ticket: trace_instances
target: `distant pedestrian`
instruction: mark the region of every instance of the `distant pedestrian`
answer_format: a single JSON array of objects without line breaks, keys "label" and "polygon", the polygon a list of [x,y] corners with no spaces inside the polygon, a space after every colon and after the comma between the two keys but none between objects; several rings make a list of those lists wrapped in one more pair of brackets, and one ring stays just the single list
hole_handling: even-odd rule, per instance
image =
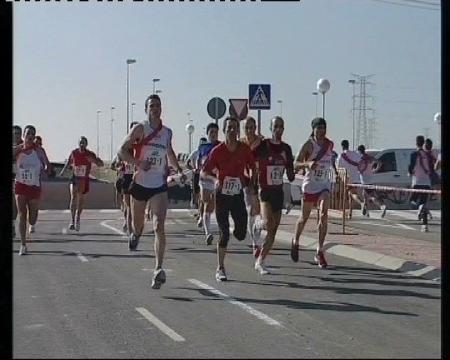
[{"label": "distant pedestrian", "polygon": [[[338,156],[338,167],[345,168],[348,176],[348,183],[359,184],[361,183],[358,168],[358,164],[361,159],[361,154],[356,151],[349,150],[349,140],[342,140],[341,145],[342,149],[342,153]],[[349,187],[348,190],[348,195],[350,207],[349,208],[349,218],[353,217],[352,216],[352,200],[356,201],[360,206],[363,211],[364,202],[358,194],[363,192],[355,187]]]},{"label": "distant pedestrian", "polygon": [[[372,185],[372,175],[380,169],[381,163],[377,161],[374,157],[366,153],[364,145],[358,145],[358,152],[361,154],[361,158],[358,164],[358,169],[360,176],[360,180],[361,184],[366,185]],[[368,202],[371,202],[379,206],[381,210],[381,217],[383,218],[386,214],[387,208],[382,198],[375,189],[371,189],[363,188],[363,194],[364,202],[362,210],[363,215],[369,216]]]},{"label": "distant pedestrian", "polygon": [[[416,151],[411,154],[408,169],[408,173],[412,178],[412,188],[414,189],[431,190],[431,177],[430,179],[431,166],[426,153],[423,148],[425,141],[424,136],[418,135],[416,138]],[[425,193],[415,192],[410,196],[410,205],[418,210],[418,219],[422,221],[422,226],[421,228],[422,232],[428,232],[428,213],[427,204],[429,196]]]}]

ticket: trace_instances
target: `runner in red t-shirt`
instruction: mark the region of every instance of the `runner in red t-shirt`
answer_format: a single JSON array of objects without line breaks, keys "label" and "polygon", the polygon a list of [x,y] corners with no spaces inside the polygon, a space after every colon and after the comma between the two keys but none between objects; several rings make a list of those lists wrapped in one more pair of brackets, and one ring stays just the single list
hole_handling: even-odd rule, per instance
[{"label": "runner in red t-shirt", "polygon": [[284,121],[280,116],[275,116],[271,121],[270,127],[272,134],[272,138],[263,140],[259,146],[253,152],[257,163],[262,215],[267,234],[264,238],[261,252],[255,263],[255,268],[261,275],[270,274],[264,264],[264,260],[269,253],[273,245],[281,217],[284,197],[283,188],[283,176],[285,171],[290,182],[294,181],[293,157],[292,150],[290,146],[281,140],[284,129]]},{"label": "runner in red t-shirt", "polygon": [[[201,178],[208,180],[208,179],[216,181],[216,217],[220,232],[220,237],[217,245],[218,261],[218,267],[216,273],[216,281],[227,281],[224,265],[224,260],[229,238],[229,215],[231,214],[234,224],[234,228],[233,235],[240,241],[245,240],[247,229],[247,213],[244,200],[243,186],[253,186],[256,176],[254,158],[250,149],[247,145],[238,140],[238,135],[239,121],[233,117],[227,117],[224,121],[224,125],[223,130],[226,136],[226,140],[211,151],[208,158],[201,171]],[[246,184],[244,180],[244,168],[250,167],[252,176],[250,184]],[[212,172],[216,169],[218,178],[217,180]]]},{"label": "runner in red t-shirt", "polygon": [[[71,218],[71,222],[69,226],[69,230],[73,230],[80,231],[80,218],[83,207],[85,194],[89,192],[89,175],[92,163],[96,164],[98,166],[103,166],[103,161],[91,151],[87,149],[88,142],[86,137],[81,136],[79,142],[79,147],[71,152],[67,161],[60,173],[60,177],[69,165],[73,170],[73,175],[71,179],[70,187],[71,201],[70,199]],[[76,222],[75,219],[75,214],[76,216]]]}]

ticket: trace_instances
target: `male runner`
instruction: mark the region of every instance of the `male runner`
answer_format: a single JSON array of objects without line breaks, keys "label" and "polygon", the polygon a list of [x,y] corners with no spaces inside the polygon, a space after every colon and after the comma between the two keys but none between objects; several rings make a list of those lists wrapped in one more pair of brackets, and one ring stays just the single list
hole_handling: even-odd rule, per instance
[{"label": "male runner", "polygon": [[[348,183],[359,184],[360,182],[360,178],[358,168],[358,164],[361,159],[361,155],[355,151],[349,150],[349,140],[342,140],[341,144],[342,148],[342,152],[338,158],[338,167],[344,168],[347,170],[348,178]],[[361,207],[361,210],[363,210],[364,202],[360,198],[358,194],[360,190],[354,187],[350,187],[348,191],[349,209],[349,218],[353,217],[352,216],[352,200],[356,201]]]},{"label": "male runner", "polygon": [[[199,201],[200,191],[199,181],[200,175],[200,171],[201,169],[197,167],[198,152],[199,148],[193,150],[186,161],[186,167],[193,172],[192,180],[191,195],[192,196],[191,201],[191,208],[193,209],[195,208],[199,210],[195,215],[197,220],[204,215],[200,211]],[[199,141],[199,146],[208,142],[207,137],[201,137]]]},{"label": "male runner", "polygon": [[[35,127],[31,125],[27,125],[24,129],[24,141],[20,144],[13,146],[13,155],[16,161],[16,168],[17,172],[15,180],[15,185],[16,203],[19,215],[19,230],[21,241],[21,246],[19,251],[19,255],[25,255],[27,251],[26,235],[27,217],[30,225],[33,226],[37,219],[39,208],[39,202],[41,191],[41,170],[46,164],[42,149],[38,148],[34,142],[36,131]],[[46,171],[50,171],[50,168],[46,168]]]},{"label": "male runner", "polygon": [[132,223],[132,231],[129,238],[129,250],[133,251],[137,249],[140,237],[143,233],[146,204],[149,200],[153,219],[153,227],[156,233],[154,247],[156,262],[151,285],[152,289],[159,289],[166,280],[166,276],[162,266],[166,242],[164,226],[168,204],[167,184],[168,168],[169,162],[182,174],[182,169],[178,163],[176,155],[172,147],[172,130],[162,124],[161,115],[161,100],[158,95],[152,94],[145,101],[146,120],[134,126],[124,140],[118,152],[119,157],[128,163],[135,165],[135,172],[133,180],[130,186]]},{"label": "male runner", "polygon": [[267,233],[263,241],[262,249],[255,263],[255,269],[262,275],[269,274],[269,270],[265,266],[264,261],[271,249],[275,240],[275,236],[280,222],[282,211],[284,198],[283,187],[283,176],[285,171],[290,182],[294,181],[293,157],[291,147],[281,140],[284,129],[284,121],[280,116],[276,116],[271,120],[270,129],[272,133],[272,138],[263,140],[259,146],[253,151],[257,163],[258,175],[262,213],[264,223]]},{"label": "male runner", "polygon": [[294,262],[298,262],[298,258],[299,238],[314,206],[318,206],[319,210],[319,220],[318,225],[319,237],[317,250],[314,259],[320,268],[325,268],[327,265],[323,247],[327,231],[328,211],[330,200],[330,191],[331,187],[330,172],[333,168],[332,159],[333,142],[326,137],[326,122],[324,118],[317,117],[311,121],[312,132],[309,138],[302,146],[296,158],[295,166],[296,170],[305,169],[305,175],[302,186],[304,197],[302,204],[302,211],[296,224],[295,236],[291,245],[291,257]]},{"label": "male runner", "polygon": [[[260,215],[261,211],[260,202],[258,196],[258,191],[257,186],[253,188],[246,186],[248,187],[244,187],[244,198],[249,219],[248,224],[248,232],[252,241],[253,254],[255,258],[258,258],[261,250],[260,238],[264,225]],[[263,137],[257,134],[256,133],[256,120],[250,116],[245,119],[244,126],[244,137],[239,140],[249,146],[252,151],[260,145]],[[250,181],[249,169],[246,169],[246,181]]]},{"label": "male runner", "polygon": [[71,152],[68,159],[60,173],[61,177],[68,166],[72,167],[73,173],[70,184],[70,193],[71,197],[70,201],[71,219],[69,226],[69,230],[74,230],[78,232],[80,229],[80,217],[83,209],[85,196],[89,191],[89,176],[93,162],[98,166],[103,166],[104,164],[102,160],[94,153],[87,149],[88,141],[86,137],[81,136],[79,140],[79,147]]},{"label": "male runner", "polygon": [[[209,179],[200,178],[199,182],[200,190],[200,206],[203,216],[198,221],[199,228],[203,223],[206,239],[206,244],[211,245],[213,238],[210,228],[210,222],[211,214],[214,210],[215,199],[214,195],[215,187],[215,182]],[[197,168],[202,168],[212,149],[220,143],[218,140],[218,132],[219,128],[217,124],[213,123],[209,123],[206,130],[208,139],[208,143],[200,145],[198,149]]]},{"label": "male runner", "polygon": [[239,121],[233,117],[227,117],[224,121],[224,125],[223,130],[227,139],[222,143],[218,145],[212,150],[203,167],[201,174],[201,179],[216,181],[213,170],[216,172],[218,181],[216,191],[216,217],[220,232],[220,236],[217,246],[217,253],[218,265],[215,276],[217,281],[226,281],[227,278],[224,265],[224,261],[229,238],[229,215],[231,214],[234,224],[234,236],[240,241],[244,240],[246,236],[247,226],[247,214],[244,201],[243,186],[246,185],[244,169],[248,166],[251,170],[251,182],[246,186],[253,186],[256,176],[254,158],[250,148],[245,144],[238,140]]},{"label": "male runner", "polygon": [[[15,148],[14,147],[23,143],[22,136],[22,129],[19,125],[14,125],[12,129],[13,143],[13,149]],[[16,234],[15,229],[15,223],[17,216],[17,208],[15,196],[13,191],[12,198],[13,209],[12,230],[12,237],[14,238]],[[16,159],[13,156],[12,167],[12,173],[13,189],[14,187],[15,179],[17,171]]]}]

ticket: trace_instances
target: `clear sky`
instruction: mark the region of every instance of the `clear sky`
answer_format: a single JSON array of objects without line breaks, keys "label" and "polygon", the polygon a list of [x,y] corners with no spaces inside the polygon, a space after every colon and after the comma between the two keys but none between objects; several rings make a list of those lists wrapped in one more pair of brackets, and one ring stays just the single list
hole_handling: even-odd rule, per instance
[{"label": "clear sky", "polygon": [[[296,153],[311,131],[310,123],[316,112],[316,98],[313,94],[318,79],[327,78],[332,86],[326,94],[325,117],[328,123],[328,134],[340,151],[340,141],[346,137],[352,143],[352,86],[348,82],[353,73],[364,75],[375,74],[370,80],[375,84],[365,89],[374,99],[367,104],[374,109],[376,131],[375,148],[414,147],[416,134],[428,135],[439,146],[437,125],[433,122],[434,114],[441,110],[441,15],[439,7],[431,5],[420,8],[424,2],[437,4],[437,0],[416,1],[408,0],[303,0],[299,3],[225,2],[109,2],[99,3],[93,0],[88,3],[13,2],[14,60],[14,123],[20,125],[35,124],[51,161],[63,161],[77,144],[79,136],[85,135],[93,152],[97,147],[97,110],[101,110],[100,119],[100,157],[109,161],[110,147],[111,107],[114,107],[114,150],[126,133],[126,58],[132,58],[138,61],[130,66],[130,102],[135,102],[133,120],[144,120],[144,101],[153,90],[153,78],[161,79],[155,86],[161,91],[163,123],[173,129],[173,145],[176,152],[188,152],[188,136],[185,129],[189,113],[195,127],[193,141],[196,145],[210,119],[206,110],[207,102],[216,95],[223,99],[248,97],[248,84],[271,84],[272,109],[262,111],[262,133],[267,136],[270,117],[282,113],[285,123],[284,139]],[[321,116],[321,98],[319,94],[318,111]],[[252,109],[249,114],[256,118],[258,113]]]}]

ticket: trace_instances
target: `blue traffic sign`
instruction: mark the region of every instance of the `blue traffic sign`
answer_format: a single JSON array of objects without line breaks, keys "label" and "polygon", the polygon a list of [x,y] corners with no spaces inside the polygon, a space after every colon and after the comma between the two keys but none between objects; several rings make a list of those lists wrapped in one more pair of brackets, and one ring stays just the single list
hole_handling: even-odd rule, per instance
[{"label": "blue traffic sign", "polygon": [[249,84],[249,109],[256,110],[269,109],[271,108],[270,104],[270,92],[271,84]]}]

